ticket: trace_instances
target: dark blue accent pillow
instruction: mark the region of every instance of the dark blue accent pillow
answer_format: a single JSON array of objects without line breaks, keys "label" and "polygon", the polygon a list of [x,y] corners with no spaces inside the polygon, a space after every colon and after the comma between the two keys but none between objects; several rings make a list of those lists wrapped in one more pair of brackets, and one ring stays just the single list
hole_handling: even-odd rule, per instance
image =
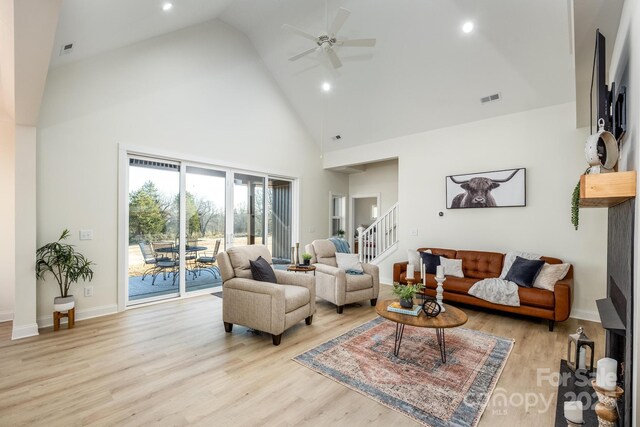
[{"label": "dark blue accent pillow", "polygon": [[263,258],[260,255],[256,261],[249,261],[252,274],[254,280],[260,281],[264,282],[277,283],[275,273],[269,263]]},{"label": "dark blue accent pillow", "polygon": [[431,254],[426,252],[420,252],[420,255],[425,266],[426,273],[431,274],[436,274],[437,266],[441,265],[440,264],[440,256]]},{"label": "dark blue accent pillow", "polygon": [[507,273],[505,280],[514,282],[518,285],[524,287],[533,287],[535,280],[545,263],[545,260],[529,260],[518,256]]}]

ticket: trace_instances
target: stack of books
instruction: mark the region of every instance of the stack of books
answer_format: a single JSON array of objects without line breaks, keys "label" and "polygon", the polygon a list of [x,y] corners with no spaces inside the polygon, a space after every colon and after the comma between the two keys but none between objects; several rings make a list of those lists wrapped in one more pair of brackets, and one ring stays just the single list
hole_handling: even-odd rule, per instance
[{"label": "stack of books", "polygon": [[420,305],[414,305],[412,309],[401,307],[400,303],[398,302],[393,302],[392,304],[387,307],[387,311],[403,314],[415,316],[418,316],[422,308]]}]

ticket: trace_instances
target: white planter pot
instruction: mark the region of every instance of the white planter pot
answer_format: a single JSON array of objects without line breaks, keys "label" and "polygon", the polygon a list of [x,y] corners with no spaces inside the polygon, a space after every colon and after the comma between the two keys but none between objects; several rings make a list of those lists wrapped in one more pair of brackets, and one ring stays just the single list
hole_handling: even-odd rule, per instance
[{"label": "white planter pot", "polygon": [[71,309],[75,307],[75,300],[73,295],[70,295],[66,297],[54,297],[54,311],[62,312],[66,312]]}]

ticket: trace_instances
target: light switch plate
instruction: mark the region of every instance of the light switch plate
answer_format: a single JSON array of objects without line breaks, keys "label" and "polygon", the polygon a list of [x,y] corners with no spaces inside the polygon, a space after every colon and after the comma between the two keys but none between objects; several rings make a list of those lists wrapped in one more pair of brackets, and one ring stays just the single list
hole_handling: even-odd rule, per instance
[{"label": "light switch plate", "polygon": [[85,286],[84,289],[84,296],[87,297],[92,297],[93,295],[93,286]]},{"label": "light switch plate", "polygon": [[79,239],[82,240],[92,240],[93,238],[93,230],[89,229],[83,229],[85,230],[80,230],[79,235]]},{"label": "light switch plate", "polygon": [[416,228],[414,228],[409,230],[409,236],[418,236],[418,229]]}]

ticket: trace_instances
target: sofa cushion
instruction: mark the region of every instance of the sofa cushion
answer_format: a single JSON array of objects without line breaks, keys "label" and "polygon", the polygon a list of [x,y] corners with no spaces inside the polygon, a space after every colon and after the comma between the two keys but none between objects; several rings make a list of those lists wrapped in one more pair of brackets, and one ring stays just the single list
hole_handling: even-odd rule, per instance
[{"label": "sofa cushion", "polygon": [[440,260],[440,256],[433,254],[425,252],[421,252],[420,255],[424,264],[425,268],[425,272],[429,274],[436,274],[437,266],[439,266],[441,262]]},{"label": "sofa cushion", "polygon": [[463,260],[463,272],[465,277],[479,279],[494,278],[499,276],[502,269],[502,265],[504,256],[500,253],[491,252],[469,251],[463,250],[461,251],[457,251],[455,258]]},{"label": "sofa cushion", "polygon": [[531,306],[550,309],[554,309],[555,305],[554,297],[554,293],[550,291],[541,289],[533,288],[519,287],[518,292],[521,306]]},{"label": "sofa cushion", "polygon": [[430,250],[432,254],[440,256],[443,256],[450,259],[456,258],[456,250],[447,249],[439,248],[418,248],[417,251],[420,252],[424,252],[428,250]]},{"label": "sofa cushion", "polygon": [[440,257],[440,265],[443,266],[443,274],[446,276],[460,277],[458,278],[464,277],[462,265],[464,260],[458,259],[448,259],[444,257]]},{"label": "sofa cushion", "polygon": [[532,287],[535,280],[545,263],[543,260],[530,260],[517,256],[505,278],[506,280],[514,282],[520,286],[528,287]]},{"label": "sofa cushion", "polygon": [[559,264],[553,264],[545,263],[534,282],[533,287],[553,291],[557,282],[566,276],[571,265],[567,263]]},{"label": "sofa cushion", "polygon": [[278,283],[274,272],[270,264],[260,255],[256,261],[249,260],[252,276],[254,280],[265,282]]},{"label": "sofa cushion", "polygon": [[285,298],[285,312],[288,313],[302,307],[310,302],[310,296],[309,291],[307,288],[300,286],[284,286]]},{"label": "sofa cushion", "polygon": [[504,259],[503,266],[499,278],[505,279],[507,274],[516,258],[519,257],[530,260],[537,260],[541,258],[541,256],[536,254],[524,252],[514,251],[510,251],[505,254]]},{"label": "sofa cushion", "polygon": [[373,287],[373,281],[371,275],[367,274],[363,274],[361,275],[346,275],[346,288],[347,292],[357,291],[359,290],[368,289]]}]

